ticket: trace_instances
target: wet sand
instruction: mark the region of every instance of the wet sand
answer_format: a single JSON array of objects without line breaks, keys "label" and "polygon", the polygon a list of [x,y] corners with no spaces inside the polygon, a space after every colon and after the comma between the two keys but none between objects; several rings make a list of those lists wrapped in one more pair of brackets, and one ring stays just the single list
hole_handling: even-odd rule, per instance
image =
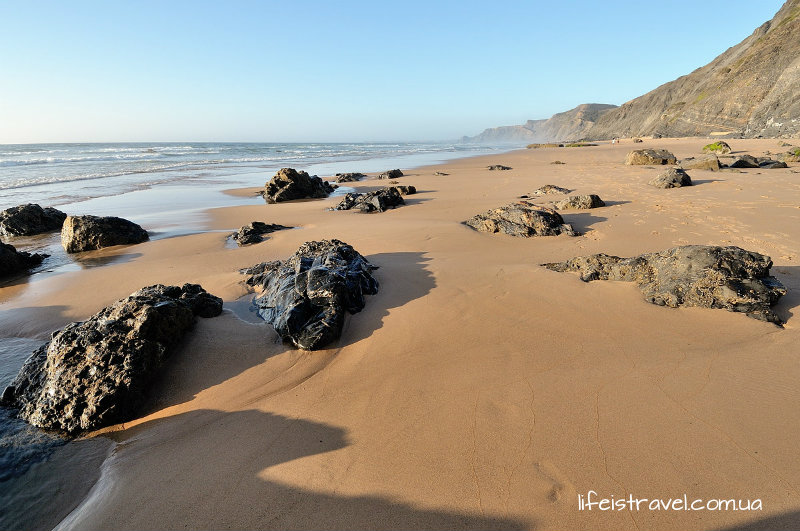
[{"label": "wet sand", "polygon": [[[739,529],[751,522],[769,520],[771,528],[800,526],[800,461],[797,457],[800,417],[798,308],[800,296],[800,166],[777,170],[689,171],[696,186],[665,191],[645,185],[664,168],[623,165],[626,152],[641,147],[667,148],[680,158],[698,155],[706,139],[647,139],[646,143],[524,150],[408,170],[399,183],[418,187],[405,206],[380,214],[327,211],[338,199],[211,209],[207,230],[233,230],[254,220],[300,227],[271,234],[262,244],[232,249],[224,232],[205,232],[100,251],[97,256],[114,257],[106,266],[31,278],[0,289],[0,325],[9,335],[42,339],[71,320],[80,320],[147,284],[196,282],[225,300],[227,310],[219,318],[200,320],[154,388],[143,417],[100,433],[117,444],[93,490],[61,525],[62,529],[276,528],[281,529]],[[789,290],[776,309],[787,321],[784,329],[731,312],[694,308],[670,309],[647,304],[632,283],[581,282],[576,275],[550,272],[538,264],[599,252],[628,256],[685,244],[735,245],[773,257],[773,273]],[[290,256],[303,241],[334,237],[349,243],[376,265],[381,288],[361,313],[349,317],[342,338],[326,350],[308,353],[283,345],[269,326],[248,317],[239,268]],[[564,219],[585,235],[522,239],[476,232],[460,223],[473,215],[504,204],[546,183],[600,195],[609,206],[588,211],[563,211]],[[580,511],[577,498],[593,489],[602,497],[762,499],[762,511]],[[735,152],[783,152],[776,140],[731,140]],[[347,185],[363,191],[385,186],[387,182],[371,179]],[[487,171],[491,163],[512,166],[510,171]]]}]

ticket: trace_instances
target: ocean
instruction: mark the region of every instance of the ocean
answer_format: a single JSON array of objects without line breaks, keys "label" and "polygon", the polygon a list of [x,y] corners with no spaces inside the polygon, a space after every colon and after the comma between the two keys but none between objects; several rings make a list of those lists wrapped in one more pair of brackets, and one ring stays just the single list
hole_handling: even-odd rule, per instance
[{"label": "ocean", "polygon": [[[262,186],[280,168],[291,167],[327,178],[338,172],[370,172],[410,168],[463,157],[507,151],[510,146],[445,143],[99,143],[91,144],[52,144],[0,145],[0,210],[26,203],[54,206],[70,214],[117,215],[141,224],[156,240],[205,230],[204,210],[213,207],[263,203],[262,197],[237,197],[222,192],[232,188]],[[28,522],[29,510],[64,487],[64,473],[53,473],[53,466],[97,469],[109,452],[109,442],[81,441],[68,443],[58,437],[43,433],[14,418],[12,413],[0,407],[0,528],[15,528]],[[60,247],[58,233],[17,239],[10,242],[21,250],[51,254],[33,273],[34,278],[89,267],[100,267],[107,263],[66,254]],[[47,340],[42,337],[18,337],[3,325],[7,312],[0,301],[0,392],[10,383],[29,354]],[[54,455],[69,455],[69,459],[54,459]],[[337,192],[344,193],[353,189],[343,186]],[[91,485],[92,474],[86,476],[87,488]],[[39,522],[46,527],[54,522]]]}]

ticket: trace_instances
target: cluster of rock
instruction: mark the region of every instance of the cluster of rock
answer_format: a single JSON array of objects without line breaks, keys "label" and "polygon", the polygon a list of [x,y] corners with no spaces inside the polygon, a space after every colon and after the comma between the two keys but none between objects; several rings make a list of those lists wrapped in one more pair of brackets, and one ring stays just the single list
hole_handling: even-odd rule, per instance
[{"label": "cluster of rock", "polygon": [[349,173],[336,173],[335,175],[336,179],[335,179],[337,183],[354,182],[360,181],[362,179],[368,177],[364,174],[355,172]]},{"label": "cluster of rock", "polygon": [[363,193],[347,193],[334,210],[346,210],[357,209],[363,212],[383,212],[406,203],[401,196],[415,194],[417,189],[413,186],[392,186],[380,190]]},{"label": "cluster of rock", "polygon": [[214,317],[222,312],[222,300],[208,293],[200,285],[186,284],[181,287],[158,285],[146,287],[105,308],[85,321],[70,324],[53,335],[51,340],[33,353],[10,386],[2,394],[2,404],[17,409],[20,417],[35,426],[72,435],[132,419],[145,400],[148,388],[173,349],[195,322],[195,316]]},{"label": "cluster of rock", "polygon": [[587,194],[585,195],[579,195],[571,196],[565,199],[558,201],[552,203],[553,208],[560,210],[569,209],[591,209],[605,206],[605,202],[596,194]]},{"label": "cluster of rock", "polygon": [[306,242],[286,261],[265,262],[241,271],[248,276],[246,283],[261,290],[261,294],[254,301],[260,316],[274,327],[279,336],[299,348],[307,350],[320,349],[340,337],[346,312],[354,314],[362,310],[365,305],[365,295],[378,293],[379,283],[371,274],[377,267],[372,265],[350,245],[336,239]]},{"label": "cluster of rock", "polygon": [[240,246],[258,243],[262,242],[265,235],[276,231],[293,228],[277,224],[269,224],[258,221],[253,221],[250,224],[243,226],[236,232],[231,235],[234,241]]},{"label": "cluster of rock", "polygon": [[68,216],[64,221],[61,233],[61,242],[64,249],[69,253],[73,253],[104,248],[109,246],[141,243],[150,239],[147,231],[137,224],[125,219],[111,216],[107,217],[101,217],[89,215],[82,216]]},{"label": "cluster of rock", "polygon": [[541,264],[546,268],[560,272],[570,271],[579,272],[583,281],[610,280],[636,282],[648,302],[668,307],[691,306],[710,308],[720,308],[736,312],[742,312],[755,319],[781,324],[782,320],[771,308],[787,290],[776,278],[768,275],[773,261],[767,256],[730,246],[726,247],[698,245],[688,245],[629,258],[598,254],[574,258],[565,262]]},{"label": "cluster of rock", "polygon": [[40,264],[48,255],[44,254],[34,253],[19,251],[12,245],[0,242],[0,278],[12,276],[26,271]]},{"label": "cluster of rock", "polygon": [[310,176],[306,171],[298,171],[292,168],[281,168],[265,186],[265,189],[260,192],[267,202],[274,203],[299,199],[316,198],[325,198],[335,189],[327,182],[316,176]]},{"label": "cluster of rock", "polygon": [[738,157],[730,164],[726,167],[733,168],[752,168],[773,169],[786,168],[788,167],[785,162],[772,159],[768,157],[756,157],[746,154]]},{"label": "cluster of rock", "polygon": [[511,170],[512,168],[508,166],[501,165],[497,164],[499,165],[491,165],[486,168],[491,171],[500,171]]},{"label": "cluster of rock", "polygon": [[648,184],[655,187],[665,189],[689,186],[693,185],[690,176],[682,168],[672,168],[660,174],[649,182]]},{"label": "cluster of rock", "polygon": [[404,176],[403,172],[399,169],[390,170],[380,173],[377,177],[377,179],[394,179]]},{"label": "cluster of rock", "polygon": [[0,214],[0,236],[11,237],[33,235],[60,230],[67,215],[60,210],[50,207],[43,208],[37,204],[24,204],[4,210]]},{"label": "cluster of rock", "polygon": [[477,231],[495,233],[499,232],[520,237],[545,236],[553,236],[561,234],[572,236],[577,235],[572,226],[565,223],[562,217],[554,209],[536,205],[526,201],[520,201],[476,215],[464,222]]},{"label": "cluster of rock", "polygon": [[641,149],[630,152],[626,157],[625,164],[630,165],[673,165],[677,163],[676,157],[670,152],[664,149]]},{"label": "cluster of rock", "polygon": [[779,160],[786,162],[800,162],[800,148],[795,147],[779,155],[778,156]]}]

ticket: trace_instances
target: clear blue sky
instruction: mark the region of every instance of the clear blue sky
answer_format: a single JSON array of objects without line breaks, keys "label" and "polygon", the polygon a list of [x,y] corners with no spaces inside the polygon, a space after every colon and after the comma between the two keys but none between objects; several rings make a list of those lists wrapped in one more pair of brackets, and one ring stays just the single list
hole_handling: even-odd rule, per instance
[{"label": "clear blue sky", "polygon": [[390,2],[98,1],[29,2],[22,0],[0,0],[0,143],[108,141],[331,141],[450,139],[478,133],[485,128],[543,118],[586,102],[621,104],[702,65],[745,37],[779,10],[783,0],[729,0],[720,3],[623,1],[528,1]]}]

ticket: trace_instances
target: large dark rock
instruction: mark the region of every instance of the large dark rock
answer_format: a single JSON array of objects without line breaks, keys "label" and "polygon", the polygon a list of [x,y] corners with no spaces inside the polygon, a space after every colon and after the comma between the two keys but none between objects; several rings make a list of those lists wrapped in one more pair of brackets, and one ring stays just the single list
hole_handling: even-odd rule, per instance
[{"label": "large dark rock", "polygon": [[573,236],[577,235],[572,226],[565,223],[563,219],[555,210],[537,205],[524,201],[520,201],[476,215],[464,223],[478,231],[494,233],[500,232],[514,236],[522,237],[543,236],[552,236],[563,234]]},{"label": "large dark rock", "polygon": [[493,171],[500,171],[511,170],[512,168],[507,166],[496,164],[498,165],[492,165],[488,166],[488,170]]},{"label": "large dark rock", "polygon": [[757,159],[760,169],[779,169],[788,168],[788,166],[785,162],[781,161],[774,160],[767,157],[760,157]]},{"label": "large dark rock", "polygon": [[354,182],[359,181],[367,176],[362,173],[353,172],[349,173],[336,173],[335,175],[337,183]]},{"label": "large dark rock", "polygon": [[257,221],[253,221],[248,225],[242,227],[236,232],[232,234],[232,238],[236,241],[239,246],[258,243],[263,240],[263,235],[277,231],[292,228],[278,224],[269,224]]},{"label": "large dark rock", "polygon": [[394,179],[404,176],[403,172],[399,169],[390,170],[380,173],[377,177],[377,179]]},{"label": "large dark rock", "polygon": [[347,193],[342,200],[334,209],[337,210],[343,210],[358,209],[364,212],[384,212],[389,209],[405,204],[400,192],[397,187],[390,187],[380,190],[364,193]]},{"label": "large dark rock", "polygon": [[335,239],[305,242],[289,260],[263,263],[241,271],[248,275],[246,283],[263,291],[254,301],[262,318],[272,325],[284,341],[289,341],[299,348],[307,350],[318,350],[340,337],[346,312],[353,314],[362,310],[365,304],[364,294],[377,294],[379,284],[370,273],[378,267],[372,265],[348,244]]},{"label": "large dark rock", "polygon": [[605,206],[605,202],[596,194],[589,194],[585,195],[580,195],[572,196],[560,201],[553,202],[553,208],[561,210],[566,209],[591,209]]},{"label": "large dark rock", "polygon": [[719,171],[721,166],[718,157],[713,154],[709,154],[698,157],[689,157],[680,161],[680,167],[683,169],[693,169],[702,170]]},{"label": "large dark rock", "polygon": [[661,149],[657,150],[653,149],[641,149],[630,152],[626,157],[625,164],[630,165],[669,165],[676,164],[677,160],[673,154],[667,150]]},{"label": "large dark rock", "polygon": [[33,353],[2,397],[3,404],[18,409],[20,417],[35,426],[74,435],[78,433],[97,429],[133,418],[147,397],[148,388],[167,358],[186,332],[193,327],[195,316],[212,317],[222,312],[222,300],[208,293],[200,285],[186,284],[181,287],[158,285],[146,287],[105,308],[85,321],[73,323],[53,334],[52,339]]},{"label": "large dark rock", "polygon": [[10,237],[26,235],[33,235],[60,230],[67,215],[63,212],[51,207],[43,208],[37,204],[26,204],[6,209],[0,213],[0,236]]},{"label": "large dark rock", "polygon": [[316,176],[311,176],[305,171],[298,171],[292,168],[281,168],[265,186],[265,189],[261,192],[266,201],[270,203],[275,203],[292,200],[311,198],[326,198],[334,189],[329,183]]},{"label": "large dark rock", "polygon": [[670,168],[670,169],[654,178],[648,184],[655,187],[665,189],[688,186],[692,186],[692,182],[690,177],[683,169],[677,168]]},{"label": "large dark rock", "polygon": [[560,272],[569,271],[580,272],[582,281],[603,280],[612,280],[636,282],[648,301],[654,304],[671,307],[688,306],[725,309],[731,311],[746,313],[749,317],[780,324],[782,319],[769,308],[787,291],[776,278],[768,275],[773,261],[767,256],[730,246],[726,247],[697,245],[689,245],[627,258],[598,254],[574,258],[565,262],[541,264],[549,269]]},{"label": "large dark rock", "polygon": [[23,272],[40,264],[47,255],[45,254],[32,253],[17,251],[13,245],[0,242],[0,279]]},{"label": "large dark rock", "polygon": [[63,247],[68,253],[72,253],[103,248],[116,245],[123,245],[140,243],[149,239],[148,233],[139,225],[123,218],[115,217],[100,217],[88,215],[82,216],[68,216],[65,220],[61,232],[61,242]]},{"label": "large dark rock", "polygon": [[758,160],[754,157],[750,155],[745,154],[737,158],[734,162],[729,165],[730,168],[758,168],[759,166]]}]

